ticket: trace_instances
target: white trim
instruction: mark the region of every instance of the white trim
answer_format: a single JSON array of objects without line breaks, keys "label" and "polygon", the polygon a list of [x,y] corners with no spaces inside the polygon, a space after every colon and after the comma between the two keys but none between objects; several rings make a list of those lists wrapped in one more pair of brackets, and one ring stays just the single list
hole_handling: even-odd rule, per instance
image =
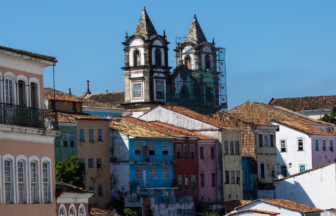
[{"label": "white trim", "polygon": [[[53,200],[53,190],[52,173],[52,168],[53,166],[52,161],[48,156],[47,158],[46,156],[41,158],[41,172],[40,176],[41,176],[40,180],[41,184],[40,184],[42,188],[43,186],[43,175],[42,170],[43,172],[42,168],[43,169],[42,165],[44,162],[48,162],[49,164],[49,181],[50,197],[50,201],[52,204]],[[43,195],[42,198],[41,202],[43,203]],[[42,191],[43,193],[43,190]]]},{"label": "white trim", "polygon": [[[270,143],[269,134],[268,132],[264,132],[263,137],[263,139],[265,143],[264,142],[264,147],[270,147]],[[267,146],[266,143],[265,136],[267,136]]]},{"label": "white trim", "polygon": [[39,109],[43,109],[43,107],[41,107],[40,94],[40,82],[37,78],[33,77],[31,77],[30,79],[29,77],[29,82],[30,90],[29,88],[30,98],[29,96],[30,100],[29,106],[31,107],[31,83],[35,83],[37,86],[37,104],[38,102],[37,107]]},{"label": "white trim", "polygon": [[[3,81],[0,81],[0,101],[2,104],[4,99],[3,98],[3,89],[4,91],[3,85]],[[4,80],[2,78],[2,73],[0,70],[0,80]],[[0,202],[1,204],[1,200],[0,198]]]},{"label": "white trim", "polygon": [[[23,155],[18,155],[16,158],[16,166],[18,162],[22,162],[23,161],[25,165],[24,176],[25,174],[24,178],[24,182],[26,190],[26,203],[28,203],[29,198],[28,196],[29,192],[28,187],[29,189],[28,184],[28,170],[27,166],[28,164],[27,157]],[[18,175],[16,177],[17,196],[17,203],[19,203],[19,196]],[[17,174],[17,172],[19,171],[15,170]]]},{"label": "white trim", "polygon": [[157,99],[156,96],[156,82],[158,81],[162,81],[162,79],[154,79],[154,101],[160,101],[165,102],[166,100],[166,81],[164,78],[163,83],[163,92],[164,98],[162,99]]},{"label": "white trim", "polygon": [[[21,80],[25,82],[24,90],[25,92],[25,106],[29,107],[28,106],[29,90],[29,85],[28,87],[29,83],[27,77],[23,75],[19,75],[16,77],[16,81],[17,83]],[[17,95],[18,97],[17,104],[19,104],[19,99],[20,101],[19,95]],[[17,92],[19,92],[19,87],[17,84]]]},{"label": "white trim", "polygon": [[[16,196],[15,177],[15,160],[14,156],[13,156],[10,154],[5,154],[2,159],[3,165],[4,166],[5,164],[5,160],[10,159],[12,163],[12,171],[11,169],[12,175],[11,182],[13,189],[13,202],[15,205],[16,201]],[[5,175],[5,171],[4,167],[2,167],[3,183],[3,188],[5,188],[5,179],[4,181]],[[3,203],[5,203],[5,195],[3,192]],[[5,190],[2,191],[5,192]]]},{"label": "white trim", "polygon": [[[79,211],[82,207],[84,210],[84,216],[88,215],[86,214],[86,210],[85,207],[82,203],[79,205],[78,212],[79,213]],[[78,214],[78,215],[79,215],[80,214]]]},{"label": "white trim", "polygon": [[29,160],[29,166],[28,164],[29,170],[29,203],[32,203],[31,198],[31,193],[30,189],[31,185],[31,168],[30,163],[35,161],[37,164],[37,176],[38,174],[37,178],[38,182],[37,181],[38,192],[38,196],[39,202],[37,203],[42,203],[41,200],[41,193],[40,180],[39,176],[41,175],[40,163],[40,159],[36,156],[30,156],[28,162]]},{"label": "white trim", "polygon": [[5,72],[4,75],[3,83],[5,88],[3,89],[5,90],[4,94],[5,98],[4,97],[4,102],[7,103],[6,98],[6,89],[5,80],[8,79],[12,80],[13,84],[12,82],[13,88],[12,86],[13,90],[13,105],[14,105],[18,104],[16,102],[16,77],[13,73],[9,72]]},{"label": "white trim", "polygon": [[[138,81],[134,80],[135,81],[130,80],[130,88],[131,102],[136,102],[145,101],[144,81],[142,80]],[[136,83],[141,83],[142,96],[141,99],[139,99],[133,100],[133,84],[135,84]]]},{"label": "white trim", "polygon": [[62,204],[64,203],[60,204],[58,211],[58,212],[57,216],[60,216],[60,209],[63,208],[64,208],[64,211],[65,215],[63,216],[67,216],[67,210],[64,204]]},{"label": "white trim", "polygon": [[72,203],[71,203],[69,207],[69,216],[70,216],[70,211],[72,207],[74,210],[74,216],[77,216],[77,213],[75,205]]},{"label": "white trim", "polygon": [[[296,142],[297,140],[297,151],[305,151],[305,139],[302,137],[297,137]],[[303,142],[303,150],[299,150],[299,142],[300,138]]]}]

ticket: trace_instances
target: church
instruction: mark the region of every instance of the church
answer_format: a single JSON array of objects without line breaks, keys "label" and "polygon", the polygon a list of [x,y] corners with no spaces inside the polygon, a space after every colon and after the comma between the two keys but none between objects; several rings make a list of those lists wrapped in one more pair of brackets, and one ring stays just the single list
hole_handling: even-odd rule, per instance
[{"label": "church", "polygon": [[[165,105],[182,106],[200,113],[206,115],[219,111],[226,111],[227,107],[227,94],[226,81],[225,58],[225,48],[215,47],[215,41],[209,42],[203,32],[195,14],[186,37],[177,37],[175,46],[176,66],[171,72],[172,67],[169,64],[168,58],[169,44],[164,30],[162,35],[158,34],[144,7],[139,21],[132,36],[129,36],[126,30],[125,40],[121,43],[124,45],[124,65],[121,69],[123,70],[124,84],[123,101],[119,101],[119,107],[124,110],[123,115],[129,115],[136,117],[158,105]],[[113,93],[106,92],[106,101],[98,101],[108,103],[113,101]],[[94,94],[88,93],[85,97],[95,100]],[[103,98],[105,93],[100,93],[99,98]]]}]

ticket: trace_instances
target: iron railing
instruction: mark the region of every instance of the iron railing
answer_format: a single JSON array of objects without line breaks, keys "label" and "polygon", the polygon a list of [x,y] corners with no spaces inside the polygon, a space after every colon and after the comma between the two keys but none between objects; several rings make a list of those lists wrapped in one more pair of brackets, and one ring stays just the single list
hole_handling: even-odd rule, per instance
[{"label": "iron railing", "polygon": [[130,155],[129,158],[130,161],[141,162],[171,162],[176,161],[176,157],[173,155],[149,155],[149,156],[148,160],[146,157],[144,160],[143,155]]},{"label": "iron railing", "polygon": [[174,184],[172,179],[167,179],[169,180],[135,180],[131,182],[131,187],[132,189],[136,189],[137,187],[144,188],[161,187],[174,187]]},{"label": "iron railing", "polygon": [[9,104],[0,103],[0,124],[14,125],[21,126],[39,128],[43,128],[53,130],[58,130],[58,125],[57,112],[56,112],[28,107],[21,106]]}]

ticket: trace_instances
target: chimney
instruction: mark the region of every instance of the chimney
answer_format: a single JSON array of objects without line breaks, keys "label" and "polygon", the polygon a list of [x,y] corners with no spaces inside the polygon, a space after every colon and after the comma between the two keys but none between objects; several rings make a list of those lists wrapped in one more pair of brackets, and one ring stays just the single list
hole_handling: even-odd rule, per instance
[{"label": "chimney", "polygon": [[69,88],[69,95],[73,94],[71,92],[71,88]]}]

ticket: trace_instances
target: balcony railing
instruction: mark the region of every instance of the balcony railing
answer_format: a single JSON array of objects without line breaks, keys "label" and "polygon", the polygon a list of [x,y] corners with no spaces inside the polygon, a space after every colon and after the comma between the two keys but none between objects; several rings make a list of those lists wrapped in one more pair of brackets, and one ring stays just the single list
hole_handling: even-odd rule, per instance
[{"label": "balcony railing", "polygon": [[167,180],[135,180],[131,182],[131,187],[132,189],[136,189],[139,185],[140,188],[144,188],[161,187],[174,187],[173,180],[171,179]]},{"label": "balcony railing", "polygon": [[130,155],[129,158],[130,161],[141,162],[171,162],[175,160],[175,159],[174,155],[149,155],[149,158],[145,158],[144,160],[143,155]]},{"label": "balcony railing", "polygon": [[15,125],[29,127],[50,129],[54,130],[58,130],[57,112],[55,112],[27,107],[0,103],[0,124]]}]

